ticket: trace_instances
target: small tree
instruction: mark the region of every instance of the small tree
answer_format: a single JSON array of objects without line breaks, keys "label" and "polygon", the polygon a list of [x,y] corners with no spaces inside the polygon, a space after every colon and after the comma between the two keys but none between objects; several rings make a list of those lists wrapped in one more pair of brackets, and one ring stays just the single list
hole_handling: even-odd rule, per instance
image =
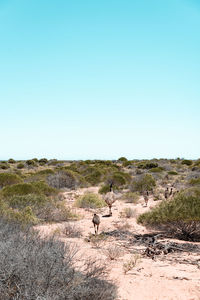
[{"label": "small tree", "polygon": [[8,161],[8,163],[13,164],[17,162],[13,159],[11,157]]},{"label": "small tree", "polygon": [[118,161],[123,162],[124,162],[128,161],[126,157],[120,157],[118,160]]}]

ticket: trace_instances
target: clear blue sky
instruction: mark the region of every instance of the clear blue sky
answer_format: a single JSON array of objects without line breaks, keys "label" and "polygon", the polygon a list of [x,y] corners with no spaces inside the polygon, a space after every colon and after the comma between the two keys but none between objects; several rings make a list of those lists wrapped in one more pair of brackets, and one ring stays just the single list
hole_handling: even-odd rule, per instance
[{"label": "clear blue sky", "polygon": [[0,0],[0,106],[1,110],[0,123],[1,132],[0,159],[26,159],[36,157],[42,157],[64,159],[114,159],[123,155],[130,159],[139,158],[169,158],[182,157],[195,159],[200,157],[200,0],[100,0]]}]

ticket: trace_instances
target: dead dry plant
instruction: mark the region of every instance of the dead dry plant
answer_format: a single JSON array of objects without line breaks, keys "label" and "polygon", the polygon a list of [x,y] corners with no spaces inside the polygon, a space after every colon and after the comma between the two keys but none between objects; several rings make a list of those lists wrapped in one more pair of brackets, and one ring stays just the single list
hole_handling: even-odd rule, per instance
[{"label": "dead dry plant", "polygon": [[135,266],[136,268],[137,263],[139,263],[141,259],[141,256],[138,254],[134,254],[130,259],[123,264],[123,270],[125,275],[128,271],[129,271],[133,269]]}]

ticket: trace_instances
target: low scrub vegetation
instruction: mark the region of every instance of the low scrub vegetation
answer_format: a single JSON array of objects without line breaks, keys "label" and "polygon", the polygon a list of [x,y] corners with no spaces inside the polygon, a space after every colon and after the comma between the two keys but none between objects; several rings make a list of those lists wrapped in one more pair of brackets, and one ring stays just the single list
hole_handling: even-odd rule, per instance
[{"label": "low scrub vegetation", "polygon": [[154,208],[149,212],[143,214],[138,217],[138,222],[145,225],[149,225],[154,227],[163,228],[168,231],[183,238],[183,239],[190,240],[200,239],[200,188],[191,188],[182,191],[177,194],[173,200],[167,202],[163,202],[158,206]]}]

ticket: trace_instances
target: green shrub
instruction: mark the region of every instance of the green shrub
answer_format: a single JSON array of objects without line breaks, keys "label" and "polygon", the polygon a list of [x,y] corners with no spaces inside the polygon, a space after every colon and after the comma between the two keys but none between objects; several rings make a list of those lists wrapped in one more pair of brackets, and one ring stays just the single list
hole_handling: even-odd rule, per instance
[{"label": "green shrub", "polygon": [[177,163],[176,162],[176,160],[174,159],[170,159],[170,163],[173,164]]},{"label": "green shrub", "polygon": [[157,206],[150,211],[139,216],[138,223],[140,223],[160,228],[160,230],[163,226],[166,230],[178,235],[187,240],[198,238],[200,238],[200,188],[190,188],[178,193],[173,200],[166,202],[167,201],[162,202]]},{"label": "green shrub", "polygon": [[14,184],[21,183],[22,181],[22,180],[18,175],[11,173],[0,173],[0,188],[4,187],[8,185],[12,185]]},{"label": "green shrub", "polygon": [[4,162],[3,161],[0,165],[0,168],[4,170],[11,168],[10,167],[10,165],[8,163]]},{"label": "green shrub", "polygon": [[120,187],[128,183],[131,179],[131,175],[127,173],[118,171],[119,172],[114,172],[110,177],[109,175],[108,181],[113,183],[114,186],[119,187]]},{"label": "green shrub", "polygon": [[200,167],[200,159],[196,160],[194,165],[198,167]]},{"label": "green shrub", "polygon": [[140,194],[137,192],[128,192],[123,195],[123,200],[125,200],[125,202],[130,203],[134,203],[135,205],[138,201],[140,197]]},{"label": "green shrub", "polygon": [[24,183],[20,183],[22,184],[16,184],[11,186],[7,186],[2,189],[1,193],[3,196],[4,197],[10,197],[14,195],[20,195],[33,194],[37,191],[36,190],[32,185],[33,184]]},{"label": "green shrub", "polygon": [[118,186],[122,186],[126,184],[126,180],[122,174],[115,172],[117,173],[114,173],[111,179],[111,181],[112,181],[114,185]]},{"label": "green shrub", "polygon": [[22,163],[18,163],[17,165],[17,169],[22,169],[26,166]]},{"label": "green shrub", "polygon": [[7,219],[13,222],[16,222],[22,225],[27,225],[36,224],[38,223],[38,219],[37,218],[33,212],[31,207],[30,206],[26,206],[23,210],[19,211],[14,210],[10,209],[8,210],[7,215]]},{"label": "green shrub", "polygon": [[158,166],[158,164],[153,162],[143,162],[138,164],[138,168],[144,169],[148,169],[157,168]]},{"label": "green shrub", "polygon": [[56,189],[49,186],[49,185],[42,181],[37,181],[39,182],[33,182],[32,185],[35,189],[37,194],[43,194],[47,196],[59,194],[57,193],[60,192]]},{"label": "green shrub", "polygon": [[138,178],[134,179],[131,185],[131,191],[136,192],[136,191],[141,192],[143,192],[147,190],[149,191],[153,189],[156,185],[155,179],[154,179],[152,175],[148,174],[143,174]]},{"label": "green shrub", "polygon": [[37,207],[37,208],[42,206],[50,200],[44,195],[30,194],[26,194],[28,195],[14,195],[8,198],[7,198],[6,202],[10,207],[15,208],[21,209],[27,207],[25,206]]},{"label": "green shrub", "polygon": [[152,168],[151,167],[150,172],[156,173],[159,173],[163,171],[163,168],[161,167],[154,167],[156,168]]},{"label": "green shrub", "polygon": [[131,161],[127,161],[129,160],[125,161],[124,161],[122,165],[123,167],[127,167],[127,166],[131,165]]},{"label": "green shrub", "polygon": [[104,184],[106,185],[101,186],[98,192],[98,193],[102,194],[106,194],[106,193],[110,192],[110,185],[108,184]]},{"label": "green shrub", "polygon": [[42,175],[48,175],[56,173],[51,169],[43,169],[45,170],[41,170],[37,172],[37,174]]},{"label": "green shrub", "polygon": [[26,163],[28,166],[37,166],[37,163],[33,160],[27,160]]},{"label": "green shrub", "polygon": [[38,159],[36,158],[31,159],[37,163],[38,161]]},{"label": "green shrub", "polygon": [[190,160],[184,160],[180,163],[188,166],[190,166],[194,163]]},{"label": "green shrub", "polygon": [[45,158],[41,158],[43,159],[39,159],[39,163],[40,165],[44,165],[49,161]]},{"label": "green shrub", "polygon": [[179,174],[175,171],[169,171],[168,174],[171,175],[177,175]]},{"label": "green shrub", "polygon": [[11,157],[8,161],[8,163],[13,164],[17,162],[13,159]]},{"label": "green shrub", "polygon": [[106,205],[103,199],[99,197],[99,195],[91,193],[87,193],[82,196],[79,197],[75,202],[75,206],[82,208],[100,208],[105,206]]},{"label": "green shrub", "polygon": [[101,181],[102,175],[101,170],[100,172],[97,168],[97,170],[92,170],[94,171],[90,174],[85,176],[85,180],[91,184],[92,185],[98,185]]},{"label": "green shrub", "polygon": [[200,177],[198,178],[194,178],[189,181],[189,184],[192,185],[200,185]]},{"label": "green shrub", "polygon": [[0,214],[1,220],[3,219],[13,223],[17,223],[21,225],[29,225],[36,224],[38,220],[37,219],[30,206],[25,206],[20,210],[10,207],[8,202],[4,200],[0,199]]},{"label": "green shrub", "polygon": [[52,159],[48,161],[48,165],[55,166],[61,162],[56,159]]},{"label": "green shrub", "polygon": [[44,169],[46,170],[42,170],[37,172],[33,172],[26,175],[26,177],[25,181],[28,182],[42,181],[46,181],[47,177],[48,176],[54,174],[54,171],[50,169]]},{"label": "green shrub", "polygon": [[53,195],[59,192],[55,189],[49,186],[43,182],[36,182],[32,183],[22,183],[16,184],[9,186],[4,187],[1,191],[2,196],[6,198],[11,197],[14,195],[18,195],[37,194],[52,195]]}]

